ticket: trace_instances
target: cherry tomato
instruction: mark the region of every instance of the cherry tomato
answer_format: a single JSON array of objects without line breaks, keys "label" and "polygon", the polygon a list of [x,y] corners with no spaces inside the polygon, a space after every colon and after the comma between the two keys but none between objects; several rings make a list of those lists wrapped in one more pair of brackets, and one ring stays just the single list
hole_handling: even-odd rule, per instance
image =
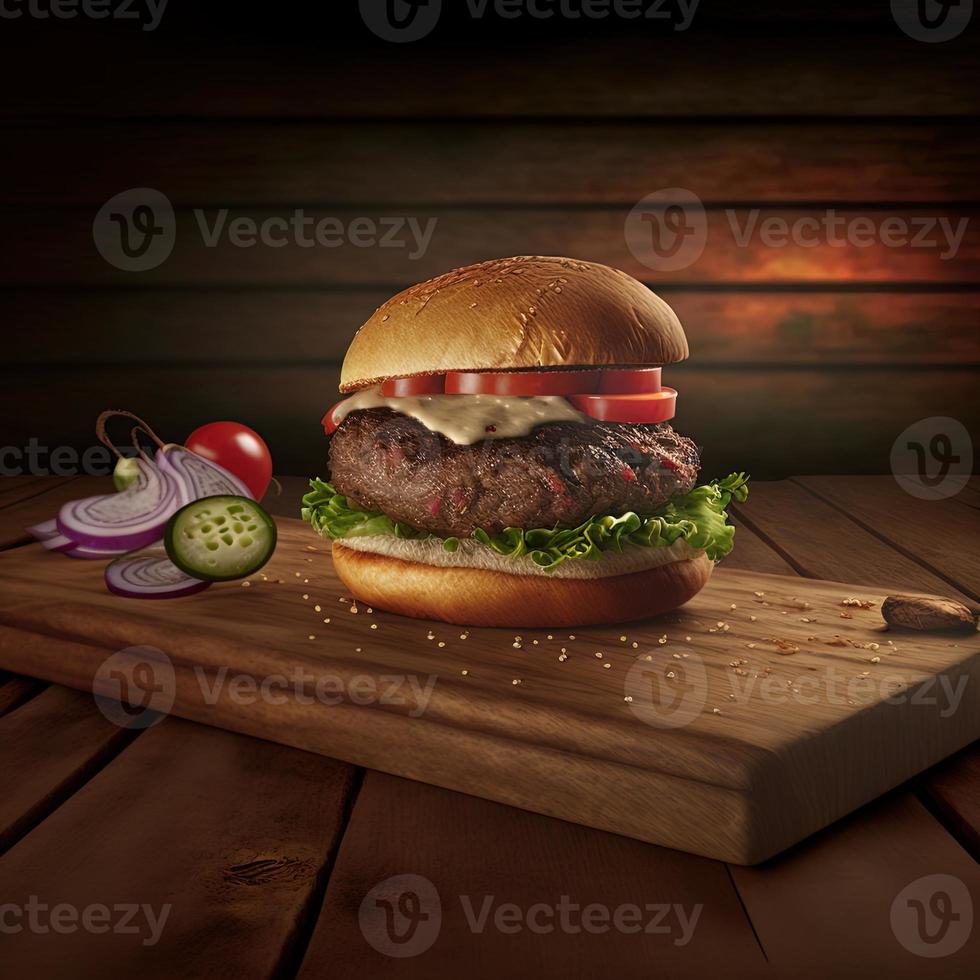
[{"label": "cherry tomato", "polygon": [[651,423],[663,422],[673,417],[675,413],[677,391],[671,388],[663,387],[660,392],[640,394],[578,394],[569,396],[569,401],[578,409],[596,420],[618,422]]},{"label": "cherry tomato", "polygon": [[606,368],[602,370],[599,385],[596,390],[598,393],[621,394],[655,393],[661,391],[661,367],[651,367],[649,368]]},{"label": "cherry tomato", "polygon": [[582,370],[564,370],[556,371],[540,370],[497,372],[451,372],[446,375],[445,390],[447,394],[494,394],[520,396],[566,395],[597,391],[601,372],[597,369]]},{"label": "cherry tomato", "polygon": [[326,435],[330,435],[335,431],[339,424],[334,418],[334,411],[347,399],[343,399],[330,407],[323,417],[321,421]]},{"label": "cherry tomato", "polygon": [[207,423],[193,431],[184,443],[187,449],[227,469],[245,483],[255,500],[259,500],[264,496],[271,480],[273,468],[271,454],[264,440],[252,429],[240,423],[227,421]]},{"label": "cherry tomato", "polygon": [[402,397],[429,394],[442,394],[444,389],[444,375],[436,374],[396,378],[389,378],[380,385],[380,394],[386,397]]}]

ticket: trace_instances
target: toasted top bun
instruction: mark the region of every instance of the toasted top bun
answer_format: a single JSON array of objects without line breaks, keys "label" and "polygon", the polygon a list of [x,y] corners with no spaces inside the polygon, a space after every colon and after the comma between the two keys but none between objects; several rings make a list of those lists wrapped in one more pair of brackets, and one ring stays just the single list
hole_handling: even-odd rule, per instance
[{"label": "toasted top bun", "polygon": [[686,337],[674,312],[663,300],[633,277],[607,266],[562,257],[518,256],[470,265],[408,288],[383,304],[357,333],[343,362],[340,391],[347,393],[391,378],[459,370],[502,370],[611,365],[664,365],[685,359],[689,352]]}]

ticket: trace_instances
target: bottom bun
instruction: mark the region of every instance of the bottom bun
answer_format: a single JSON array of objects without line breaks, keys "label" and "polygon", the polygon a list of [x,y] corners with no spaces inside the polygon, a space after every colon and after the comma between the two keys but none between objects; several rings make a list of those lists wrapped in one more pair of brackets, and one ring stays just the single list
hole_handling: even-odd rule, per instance
[{"label": "bottom bun", "polygon": [[631,621],[653,617],[683,605],[702,589],[710,577],[714,563],[703,554],[631,573],[590,579],[518,575],[480,568],[429,565],[362,550],[355,550],[335,541],[332,547],[335,570],[354,598],[366,604],[410,617],[439,620],[460,625],[518,627],[560,627]]}]

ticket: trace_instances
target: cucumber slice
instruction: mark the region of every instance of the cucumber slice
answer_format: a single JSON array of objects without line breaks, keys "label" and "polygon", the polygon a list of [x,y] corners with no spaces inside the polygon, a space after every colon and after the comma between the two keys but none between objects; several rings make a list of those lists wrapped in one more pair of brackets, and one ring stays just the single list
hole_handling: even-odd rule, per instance
[{"label": "cucumber slice", "polygon": [[226,581],[242,578],[253,573],[266,564],[276,548],[277,530],[272,517],[254,501],[244,496],[219,495],[199,499],[182,507],[168,521],[164,536],[166,551],[172,563],[189,575],[204,581]]}]

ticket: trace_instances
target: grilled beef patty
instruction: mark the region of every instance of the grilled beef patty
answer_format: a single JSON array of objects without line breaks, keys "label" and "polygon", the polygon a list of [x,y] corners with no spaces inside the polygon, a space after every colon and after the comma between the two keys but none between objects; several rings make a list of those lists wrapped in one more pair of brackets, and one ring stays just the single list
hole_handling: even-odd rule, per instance
[{"label": "grilled beef patty", "polygon": [[385,408],[351,412],[332,436],[329,451],[330,478],[337,490],[367,510],[381,511],[393,519],[441,536],[467,536],[478,527],[492,534],[510,526],[525,528],[578,525],[595,514],[618,514],[628,511],[649,515],[675,495],[689,491],[696,484],[699,468],[698,450],[691,440],[678,434],[667,424],[596,423],[553,423],[540,426],[525,437],[486,441],[469,446],[457,445],[411,418]]}]

